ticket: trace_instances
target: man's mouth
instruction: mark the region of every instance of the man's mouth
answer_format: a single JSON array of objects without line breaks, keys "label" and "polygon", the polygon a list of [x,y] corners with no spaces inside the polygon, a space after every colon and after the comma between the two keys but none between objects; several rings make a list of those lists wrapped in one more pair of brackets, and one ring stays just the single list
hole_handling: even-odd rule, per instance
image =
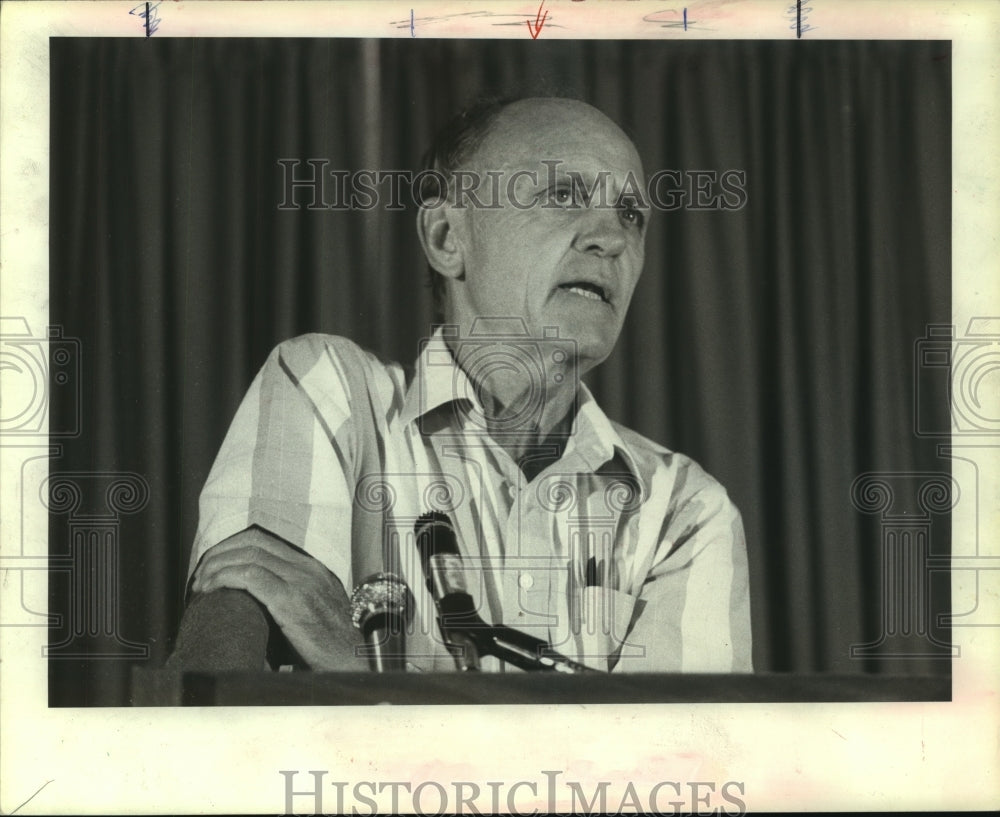
[{"label": "man's mouth", "polygon": [[560,289],[567,291],[592,300],[608,303],[608,295],[604,288],[596,284],[583,281],[576,281],[559,285]]}]

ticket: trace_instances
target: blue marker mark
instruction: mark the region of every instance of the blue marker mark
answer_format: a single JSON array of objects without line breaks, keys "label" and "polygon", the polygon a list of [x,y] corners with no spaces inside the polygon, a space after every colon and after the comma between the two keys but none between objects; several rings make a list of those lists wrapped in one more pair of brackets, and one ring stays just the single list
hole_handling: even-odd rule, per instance
[{"label": "blue marker mark", "polygon": [[687,28],[687,9],[686,6],[683,10],[683,19],[684,29],[686,32]]},{"label": "blue marker mark", "polygon": [[150,3],[150,1],[133,7],[128,14],[137,16],[144,20],[144,26],[146,39],[150,37],[157,31],[160,19],[156,11],[161,2]]},{"label": "blue marker mark", "polygon": [[809,5],[803,6],[802,0],[796,0],[794,5],[789,5],[786,10],[786,19],[790,20],[789,29],[795,29],[797,39],[801,39],[805,33],[817,29],[808,23],[809,13],[813,11],[813,7]]},{"label": "blue marker mark", "polygon": [[410,24],[411,38],[415,38],[414,23],[414,11],[415,10],[411,9],[410,18]]}]

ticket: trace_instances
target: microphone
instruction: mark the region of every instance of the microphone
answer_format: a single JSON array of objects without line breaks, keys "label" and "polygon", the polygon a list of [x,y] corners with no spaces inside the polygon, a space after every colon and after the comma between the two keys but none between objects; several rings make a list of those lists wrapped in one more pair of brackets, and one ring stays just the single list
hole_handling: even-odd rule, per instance
[{"label": "microphone", "polygon": [[453,656],[460,671],[479,671],[480,646],[475,635],[489,627],[476,612],[474,602],[465,585],[464,570],[454,530],[448,517],[440,512],[430,512],[420,517],[415,524],[416,542],[427,587],[437,608],[439,625],[447,647]]},{"label": "microphone", "polygon": [[369,577],[356,587],[351,596],[350,605],[353,625],[360,630],[365,643],[358,654],[368,656],[371,668],[375,672],[406,671],[405,631],[413,615],[414,600],[411,592],[402,579],[391,573],[378,572]]},{"label": "microphone", "polygon": [[527,671],[557,671],[567,673],[590,673],[599,671],[576,662],[554,651],[546,641],[503,625],[489,625],[479,616],[465,583],[463,566],[454,529],[449,518],[440,512],[429,512],[420,517],[415,524],[416,541],[427,586],[438,610],[438,620],[442,635],[460,671],[479,671],[479,656],[491,655]]}]

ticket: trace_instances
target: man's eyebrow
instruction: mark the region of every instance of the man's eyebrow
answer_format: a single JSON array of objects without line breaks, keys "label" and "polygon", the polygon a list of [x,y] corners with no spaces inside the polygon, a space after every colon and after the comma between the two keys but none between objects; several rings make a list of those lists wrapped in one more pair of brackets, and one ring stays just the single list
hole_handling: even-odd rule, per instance
[{"label": "man's eyebrow", "polygon": [[574,181],[578,180],[592,189],[596,189],[595,185],[599,183],[605,185],[608,198],[616,202],[632,200],[637,200],[644,203],[644,199],[641,191],[645,191],[645,175],[631,170],[625,171],[622,178],[618,178],[612,169],[604,169],[595,171],[590,169],[567,169],[562,173]]}]

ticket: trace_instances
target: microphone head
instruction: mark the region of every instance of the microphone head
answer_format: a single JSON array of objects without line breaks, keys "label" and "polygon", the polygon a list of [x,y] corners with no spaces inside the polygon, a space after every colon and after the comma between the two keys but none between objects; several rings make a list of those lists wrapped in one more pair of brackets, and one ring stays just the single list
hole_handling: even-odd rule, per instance
[{"label": "microphone head", "polygon": [[449,516],[443,512],[437,511],[428,511],[421,515],[417,520],[414,526],[415,533],[419,535],[423,529],[429,525],[440,524],[445,526],[451,528],[452,524]]},{"label": "microphone head", "polygon": [[435,602],[439,603],[445,596],[456,593],[468,594],[462,558],[455,530],[449,517],[441,512],[427,512],[417,520],[414,527],[416,543],[427,588]]},{"label": "microphone head", "polygon": [[404,630],[413,616],[415,602],[411,591],[401,578],[391,573],[379,572],[370,576],[358,585],[353,592],[350,601],[352,624],[363,632],[371,625],[384,621],[396,622],[400,631]]},{"label": "microphone head", "polygon": [[446,514],[436,511],[426,513],[419,517],[414,527],[416,542],[426,571],[427,562],[430,557],[441,554],[450,554],[459,555],[460,553],[454,528],[450,519]]}]

